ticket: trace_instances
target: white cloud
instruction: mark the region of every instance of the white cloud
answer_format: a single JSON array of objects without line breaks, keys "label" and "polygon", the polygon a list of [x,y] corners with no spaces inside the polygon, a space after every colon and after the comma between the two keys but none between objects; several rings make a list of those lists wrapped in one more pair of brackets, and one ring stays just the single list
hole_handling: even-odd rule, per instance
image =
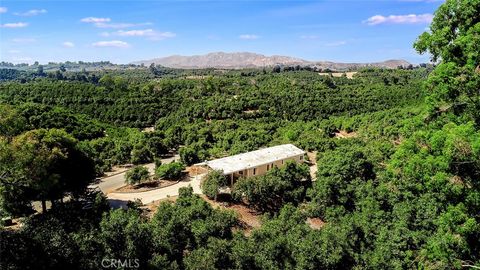
[{"label": "white cloud", "polygon": [[62,43],[62,46],[66,48],[72,48],[76,45],[74,43],[69,41],[66,41]]},{"label": "white cloud", "polygon": [[92,46],[97,47],[110,47],[123,48],[127,48],[131,46],[126,42],[118,40],[113,40],[111,41],[101,41],[93,43]]},{"label": "white cloud", "polygon": [[171,32],[159,32],[152,29],[145,29],[141,30],[127,30],[129,31],[120,30],[113,33],[102,33],[102,34],[107,36],[111,34],[111,35],[115,35],[125,37],[146,37],[151,40],[161,40],[169,38],[172,38],[176,36],[176,34]]},{"label": "white cloud", "polygon": [[17,54],[22,52],[19,50],[9,50],[8,53],[11,54]]},{"label": "white cloud", "polygon": [[139,26],[151,25],[153,23],[112,23],[110,18],[89,17],[87,17],[80,20],[81,22],[90,23],[94,25],[95,27],[100,28],[107,28],[118,29]]},{"label": "white cloud", "polygon": [[14,13],[14,15],[21,16],[35,16],[41,14],[47,13],[47,10],[45,9],[33,9],[22,13],[18,12]]},{"label": "white cloud", "polygon": [[133,27],[140,26],[151,25],[151,23],[110,23],[98,22],[100,23],[95,23],[94,25],[99,28],[108,28],[117,29]]},{"label": "white cloud", "polygon": [[10,23],[0,24],[0,28],[22,28],[28,26],[28,23],[22,22],[19,22],[15,23]]},{"label": "white cloud", "polygon": [[127,31],[121,30],[115,33],[120,36],[150,36],[155,34],[155,31],[151,29],[146,29],[144,30],[129,30]]},{"label": "white cloud", "polygon": [[243,34],[239,36],[240,39],[247,40],[254,40],[259,38],[259,36],[252,34]]},{"label": "white cloud", "polygon": [[369,25],[390,24],[412,24],[425,23],[429,23],[433,20],[433,15],[431,14],[411,14],[407,15],[392,15],[388,16],[376,15],[371,17],[363,22]]},{"label": "white cloud", "polygon": [[91,17],[87,17],[85,18],[84,18],[80,20],[81,22],[90,23],[104,23],[109,22],[112,20],[109,18],[105,18]]},{"label": "white cloud", "polygon": [[34,38],[13,38],[11,41],[15,43],[31,43],[36,42],[36,39]]},{"label": "white cloud", "polygon": [[0,7],[0,13],[6,13],[8,10],[6,7]]}]

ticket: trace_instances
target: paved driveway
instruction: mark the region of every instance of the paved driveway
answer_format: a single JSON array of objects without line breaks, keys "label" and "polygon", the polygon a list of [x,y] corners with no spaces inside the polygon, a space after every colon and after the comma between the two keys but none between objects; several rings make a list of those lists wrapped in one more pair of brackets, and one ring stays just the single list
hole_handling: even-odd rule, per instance
[{"label": "paved driveway", "polygon": [[140,199],[143,204],[148,204],[154,201],[167,198],[167,197],[178,196],[178,190],[183,187],[191,186],[195,194],[201,194],[200,181],[204,175],[199,175],[186,180],[182,181],[176,184],[170,186],[149,191],[132,193],[114,193],[114,192],[107,194],[109,200],[112,207],[120,207],[124,205],[129,201],[133,201],[136,199]]},{"label": "paved driveway", "polygon": [[[101,178],[101,179],[100,183],[93,185],[90,186],[94,188],[97,187],[105,194],[107,194],[123,186],[125,186],[125,175],[126,171],[124,172],[110,176]],[[179,156],[178,155],[171,157],[163,159],[162,158],[162,163],[164,164],[169,163],[176,160],[179,160]],[[154,163],[148,163],[150,164],[145,164],[142,166],[148,167],[147,168],[151,174],[153,174],[155,169],[155,167]]]}]

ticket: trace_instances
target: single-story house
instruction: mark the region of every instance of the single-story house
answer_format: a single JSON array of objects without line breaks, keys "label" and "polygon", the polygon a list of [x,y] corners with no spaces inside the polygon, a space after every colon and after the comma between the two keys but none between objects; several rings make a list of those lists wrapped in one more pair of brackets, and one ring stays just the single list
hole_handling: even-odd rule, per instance
[{"label": "single-story house", "polygon": [[195,164],[195,166],[208,167],[206,169],[222,171],[224,175],[229,177],[231,181],[231,185],[233,186],[235,180],[241,177],[248,177],[262,175],[274,167],[281,167],[288,161],[294,161],[300,163],[304,162],[304,156],[306,152],[297,147],[292,144],[284,144],[248,152]]}]

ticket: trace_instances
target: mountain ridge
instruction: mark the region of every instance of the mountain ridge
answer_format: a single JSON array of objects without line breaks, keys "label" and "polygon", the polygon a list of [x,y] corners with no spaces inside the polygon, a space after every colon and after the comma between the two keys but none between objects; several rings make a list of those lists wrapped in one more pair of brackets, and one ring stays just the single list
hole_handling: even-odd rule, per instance
[{"label": "mountain ridge", "polygon": [[243,68],[253,68],[272,67],[278,65],[291,66],[295,65],[306,66],[310,66],[324,69],[341,70],[345,70],[371,66],[373,67],[394,68],[401,66],[408,67],[410,63],[401,59],[392,59],[380,62],[366,63],[345,63],[329,61],[310,61],[289,56],[275,55],[268,56],[261,54],[250,52],[212,52],[207,54],[187,56],[181,55],[175,55],[147,60],[143,60],[132,62],[134,64],[140,64],[149,65],[152,63],[172,68],[186,68],[190,69],[213,68],[238,69]]}]

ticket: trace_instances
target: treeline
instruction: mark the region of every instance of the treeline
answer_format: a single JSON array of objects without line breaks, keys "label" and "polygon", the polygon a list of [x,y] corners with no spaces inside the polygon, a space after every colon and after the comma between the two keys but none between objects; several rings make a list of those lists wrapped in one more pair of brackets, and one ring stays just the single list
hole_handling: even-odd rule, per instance
[{"label": "treeline", "polygon": [[264,74],[252,76],[216,76],[199,79],[165,79],[144,83],[131,82],[127,77],[107,74],[98,79],[98,83],[42,79],[24,83],[8,82],[0,86],[0,100],[12,104],[19,104],[25,102],[32,102],[55,106],[60,106],[89,115],[104,122],[135,127],[153,126],[158,120],[165,121],[180,119],[190,122],[195,120],[250,119],[266,118],[304,121],[327,118],[332,115],[350,115],[400,106],[421,100],[422,95],[420,81],[426,75],[425,71],[381,70],[366,70],[353,80],[323,76],[309,72],[298,72],[282,74]]},{"label": "treeline", "polygon": [[241,227],[233,212],[215,209],[202,199],[192,193],[191,189],[183,188],[175,203],[164,202],[159,205],[157,211],[151,219],[145,218],[141,211],[133,206],[128,210],[112,210],[105,214],[105,201],[98,200],[87,209],[81,209],[82,203],[68,203],[43,215],[27,219],[21,231],[13,232],[1,231],[2,258],[7,269],[52,269],[60,266],[72,269],[96,269],[110,265],[112,257],[116,263],[128,263],[140,269],[312,269],[324,268],[343,269],[354,261],[347,249],[350,243],[348,232],[343,228],[327,225],[320,231],[310,229],[306,222],[306,216],[289,204],[274,218],[266,219],[262,227],[252,231],[251,235],[247,237],[237,230]]},{"label": "treeline", "polygon": [[[478,47],[480,2],[447,0],[436,13],[430,31],[422,35],[414,46],[420,52],[430,52],[440,63],[431,74],[426,70],[362,70],[351,79],[322,76],[304,70],[279,73],[236,71],[214,76],[174,77],[140,81],[104,73],[96,83],[41,78],[24,83],[11,81],[0,84],[0,100],[4,104],[0,111],[0,215],[26,216],[22,227],[15,229],[0,228],[0,258],[7,269],[51,268],[98,269],[104,260],[130,261],[142,269],[460,269],[480,267],[480,94],[480,57]],[[306,166],[291,164],[258,177],[239,180],[232,190],[233,200],[264,214],[259,228],[246,228],[234,213],[214,208],[190,189],[182,189],[176,201],[160,203],[154,214],[130,202],[128,210],[109,210],[103,195],[88,189],[99,166],[128,161],[146,162],[173,150],[178,150],[184,163],[189,164],[209,158],[242,152],[285,142],[292,142],[308,151],[317,151],[317,179],[310,179]],[[221,172],[214,172],[201,184],[207,196],[217,199],[219,189],[227,184]],[[52,201],[52,209],[28,217],[32,201]],[[182,164],[175,164],[156,171],[161,174],[182,170]],[[155,125],[155,132],[141,132],[138,128]],[[313,227],[311,220],[322,221]]]}]

